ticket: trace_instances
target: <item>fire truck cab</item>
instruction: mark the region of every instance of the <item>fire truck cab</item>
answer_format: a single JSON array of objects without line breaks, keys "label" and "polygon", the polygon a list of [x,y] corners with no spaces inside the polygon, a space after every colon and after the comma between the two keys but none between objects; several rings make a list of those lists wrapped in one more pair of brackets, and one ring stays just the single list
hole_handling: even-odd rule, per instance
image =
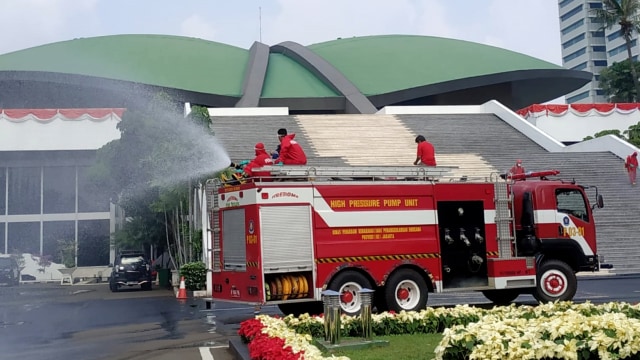
[{"label": "fire truck cab", "polygon": [[603,206],[602,197],[596,193],[596,205],[590,206],[584,187],[572,181],[550,180],[549,176],[558,175],[557,171],[529,173],[511,177],[494,175],[490,179],[450,178],[452,167],[337,167],[273,166],[255,170],[270,176],[250,179],[242,183],[228,184],[215,179],[207,182],[207,203],[210,224],[204,235],[208,237],[211,259],[210,290],[213,299],[257,305],[277,304],[284,313],[322,313],[322,291],[328,289],[340,292],[342,311],[348,314],[357,314],[361,307],[358,291],[364,288],[375,290],[374,297],[377,310],[418,310],[426,306],[429,292],[480,291],[490,300],[501,304],[511,302],[520,294],[529,293],[541,302],[572,299],[577,289],[576,273],[580,271],[597,271],[599,266],[593,208]]}]

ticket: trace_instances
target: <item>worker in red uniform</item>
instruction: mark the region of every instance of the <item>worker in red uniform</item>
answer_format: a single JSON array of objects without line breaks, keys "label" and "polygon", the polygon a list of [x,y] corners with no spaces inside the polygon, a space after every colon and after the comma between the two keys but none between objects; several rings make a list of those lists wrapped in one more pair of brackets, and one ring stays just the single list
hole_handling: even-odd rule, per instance
[{"label": "worker in red uniform", "polygon": [[526,172],[525,169],[522,164],[522,160],[520,159],[518,159],[514,165],[509,171],[509,175],[518,175],[523,174]]},{"label": "worker in red uniform", "polygon": [[627,170],[630,182],[634,186],[636,185],[636,181],[637,171],[638,165],[637,152],[633,152],[631,155],[627,156],[625,163],[625,169]]},{"label": "worker in red uniform", "polygon": [[259,142],[254,147],[256,157],[246,165],[243,170],[246,177],[257,176],[270,175],[268,174],[263,174],[259,172],[254,172],[253,169],[258,168],[265,166],[273,165],[273,160],[268,152],[267,152],[263,143]]},{"label": "worker in red uniform", "polygon": [[423,135],[418,135],[415,140],[417,144],[417,157],[413,164],[417,165],[421,163],[426,166],[436,166],[435,151],[434,147],[431,143],[427,141]]},{"label": "worker in red uniform", "polygon": [[280,143],[280,150],[278,158],[275,161],[275,163],[282,163],[285,165],[306,165],[307,161],[306,155],[302,148],[298,142],[294,140],[295,134],[288,134],[286,129],[282,128],[277,132]]}]

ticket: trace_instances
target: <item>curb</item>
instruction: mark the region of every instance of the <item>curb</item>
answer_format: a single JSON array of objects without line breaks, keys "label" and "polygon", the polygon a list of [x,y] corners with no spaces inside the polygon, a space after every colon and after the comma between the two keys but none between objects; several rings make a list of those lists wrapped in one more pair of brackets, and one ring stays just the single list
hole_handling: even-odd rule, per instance
[{"label": "curb", "polygon": [[229,348],[235,360],[251,360],[248,349],[247,345],[243,343],[239,336],[235,336],[230,338],[229,343]]}]

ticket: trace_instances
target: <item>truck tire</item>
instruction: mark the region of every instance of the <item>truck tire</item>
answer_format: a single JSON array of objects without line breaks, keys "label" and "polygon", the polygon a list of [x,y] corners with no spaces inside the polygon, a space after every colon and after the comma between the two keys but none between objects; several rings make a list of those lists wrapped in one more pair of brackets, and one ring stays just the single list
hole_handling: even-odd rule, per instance
[{"label": "truck tire", "polygon": [[553,259],[543,262],[539,269],[536,289],[533,293],[534,297],[541,303],[557,301],[569,301],[573,299],[577,290],[577,279],[572,268],[563,261]]},{"label": "truck tire", "polygon": [[497,290],[486,290],[482,292],[485,297],[492,302],[497,305],[506,305],[510,303],[517,298],[520,294],[519,290],[511,289],[501,289]]},{"label": "truck tire", "polygon": [[309,302],[286,303],[278,304],[278,307],[284,315],[293,315],[297,317],[303,314],[307,313],[310,315],[319,315],[323,313],[323,306],[322,302],[318,301],[311,301]]},{"label": "truck tire", "polygon": [[362,304],[357,292],[363,288],[372,289],[372,285],[368,278],[359,272],[347,270],[339,274],[332,280],[327,288],[339,292],[340,294],[342,313],[353,316],[358,314],[360,312]]},{"label": "truck tire", "polygon": [[422,276],[414,270],[408,269],[400,269],[389,276],[384,289],[386,304],[389,310],[398,312],[403,310],[408,311],[417,311],[425,308],[428,300],[428,288]]},{"label": "truck tire", "polygon": [[110,281],[109,283],[109,287],[111,292],[118,292],[118,285]]}]

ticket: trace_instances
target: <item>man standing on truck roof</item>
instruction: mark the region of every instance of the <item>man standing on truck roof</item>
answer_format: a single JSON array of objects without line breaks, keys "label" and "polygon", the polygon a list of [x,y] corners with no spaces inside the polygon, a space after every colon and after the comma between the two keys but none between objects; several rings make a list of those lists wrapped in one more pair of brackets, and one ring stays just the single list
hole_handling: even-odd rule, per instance
[{"label": "man standing on truck roof", "polygon": [[637,169],[638,167],[637,152],[633,152],[631,155],[627,156],[625,163],[625,169],[627,170],[631,185],[635,186],[636,184]]},{"label": "man standing on truck roof", "polygon": [[520,159],[518,159],[513,167],[509,170],[509,174],[510,176],[514,175],[518,175],[523,174],[526,172],[525,169],[522,164],[522,160]]},{"label": "man standing on truck roof", "polygon": [[281,162],[285,165],[306,165],[307,161],[306,155],[302,148],[298,142],[294,140],[295,134],[288,134],[286,129],[282,128],[277,132],[280,143],[280,148],[279,157],[275,161],[276,164]]},{"label": "man standing on truck roof", "polygon": [[418,135],[415,140],[415,143],[417,143],[417,157],[413,164],[417,165],[421,163],[426,166],[436,166],[435,151],[434,147],[431,143],[427,141],[423,135]]}]

